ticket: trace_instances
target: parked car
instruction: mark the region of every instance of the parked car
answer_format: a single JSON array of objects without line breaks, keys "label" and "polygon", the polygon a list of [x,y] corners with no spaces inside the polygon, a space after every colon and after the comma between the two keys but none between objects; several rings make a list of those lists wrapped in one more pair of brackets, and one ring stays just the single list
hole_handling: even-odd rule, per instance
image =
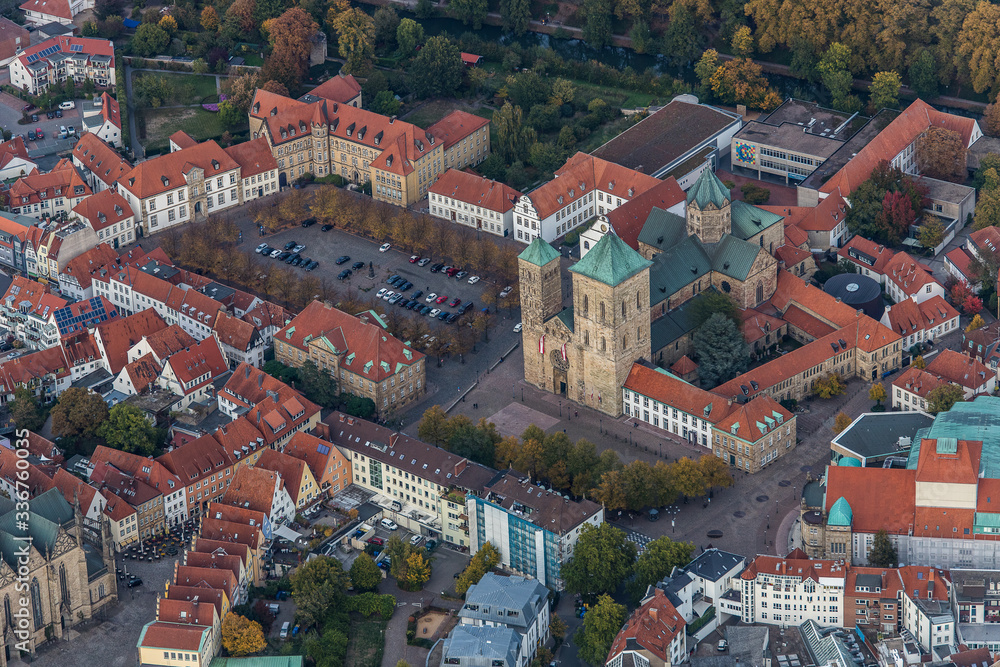
[{"label": "parked car", "polygon": [[432,318],[436,318],[441,312],[441,310],[436,308],[433,308],[433,309],[429,311],[428,316]]},{"label": "parked car", "polygon": [[75,108],[75,101],[69,100],[71,101],[65,101],[59,104],[59,110],[67,110]]},{"label": "parked car", "polygon": [[325,224],[321,227],[321,231],[324,232],[328,231],[334,228],[332,224]]},{"label": "parked car", "polygon": [[380,299],[388,292],[387,288],[382,288],[377,292],[376,297],[376,298]]},{"label": "parked car", "polygon": [[276,259],[279,261],[283,262],[288,259],[288,258],[292,253],[288,251],[284,251],[279,254]]},{"label": "parked car", "polygon": [[399,285],[399,290],[403,292],[407,291],[413,287],[413,283],[409,281],[406,281]]},{"label": "parked car", "polygon": [[37,139],[41,140],[45,136],[43,132],[40,128],[36,128],[35,132]]},{"label": "parked car", "polygon": [[36,135],[34,131],[29,131],[27,135],[27,140],[30,141],[35,141],[36,139]]},{"label": "parked car", "polygon": [[345,269],[338,274],[338,278],[339,280],[343,280],[350,276],[352,274],[352,270],[348,269]]},{"label": "parked car", "polygon": [[454,275],[455,279],[460,280],[465,277],[469,273],[466,271],[459,271]]},{"label": "parked car", "polygon": [[426,315],[432,311],[430,310],[432,310],[430,306],[424,306],[420,308],[419,313],[421,315]]},{"label": "parked car", "polygon": [[425,545],[425,548],[429,551],[436,547],[437,543],[435,539],[428,539]]},{"label": "parked car", "polygon": [[378,546],[383,546],[385,542],[382,538],[376,537],[371,537],[366,543]]},{"label": "parked car", "polygon": [[442,296],[438,296],[435,300],[435,303],[440,304],[444,303],[448,298],[447,295],[440,295]]},{"label": "parked car", "polygon": [[438,296],[436,293],[431,293],[426,297],[425,302],[430,303],[436,300]]},{"label": "parked car", "polygon": [[514,326],[513,331],[516,333],[520,333],[522,330],[522,323],[519,322]]},{"label": "parked car", "polygon": [[341,265],[345,263],[350,260],[350,257],[346,255],[342,256],[341,256],[335,261],[336,265]]},{"label": "parked car", "polygon": [[361,261],[357,261],[352,264],[352,269],[356,270],[364,268],[365,264],[365,263]]},{"label": "parked car", "polygon": [[280,635],[279,635],[281,639],[285,639],[288,637],[290,628],[290,621],[285,621],[282,626],[280,631]]},{"label": "parked car", "polygon": [[283,248],[285,250],[291,250],[297,245],[296,241],[290,241],[284,245]]},{"label": "parked car", "polygon": [[269,257],[274,258],[275,258],[279,257],[283,250],[279,249],[274,249],[269,253]]},{"label": "parked car", "polygon": [[396,293],[392,291],[388,291],[383,295],[382,299],[387,301],[391,299]]},{"label": "parked car", "polygon": [[296,260],[300,259],[300,255],[297,253],[292,253],[285,261],[285,263],[290,265],[294,263]]},{"label": "parked car", "polygon": [[306,247],[306,245],[302,244],[297,244],[293,246],[292,251],[296,253],[299,253],[303,251]]},{"label": "parked car", "polygon": [[506,297],[512,292],[513,288],[512,286],[507,286],[501,291],[500,295],[501,299]]},{"label": "parked car", "polygon": [[38,122],[38,118],[37,114],[32,114],[31,118],[32,122],[36,123]]},{"label": "parked car", "polygon": [[412,294],[410,298],[415,300],[420,299],[423,295],[423,291],[418,289]]},{"label": "parked car", "polygon": [[439,321],[446,321],[446,320],[451,313],[447,311],[442,310],[436,317]]},{"label": "parked car", "polygon": [[440,271],[445,265],[440,263],[433,265],[430,269],[431,273],[436,273]]},{"label": "parked car", "polygon": [[448,303],[449,307],[456,307],[460,304],[462,300],[461,299],[456,297],[450,302]]},{"label": "parked car", "polygon": [[55,112],[56,119],[57,118],[62,118],[63,116],[63,114],[62,109],[57,109]]},{"label": "parked car", "polygon": [[421,535],[416,534],[412,535],[409,541],[411,545],[415,546],[420,543],[423,539],[422,535]]},{"label": "parked car", "polygon": [[383,243],[379,248],[379,252],[383,253],[387,251],[391,248],[391,244],[389,243]]},{"label": "parked car", "polygon": [[418,266],[422,267],[427,265],[431,261],[430,258],[424,258],[420,259],[417,263]]},{"label": "parked car", "polygon": [[474,275],[469,278],[468,283],[468,284],[473,285],[479,282],[480,281],[480,277]]},{"label": "parked car", "polygon": [[414,255],[409,258],[409,263],[414,264],[412,263],[416,263],[421,259],[419,255]]},{"label": "parked car", "polygon": [[46,115],[47,119],[53,119],[55,116],[55,112],[50,110],[51,111],[46,112]]},{"label": "parked car", "polygon": [[76,132],[74,126],[69,126],[67,132],[69,137],[70,136],[75,136]]},{"label": "parked car", "polygon": [[460,307],[459,311],[462,315],[463,314],[470,309],[474,307],[474,302],[466,302]]},{"label": "parked car", "polygon": [[447,322],[445,323],[451,324],[455,322],[461,314],[462,313],[451,313],[453,314],[449,314],[445,321]]},{"label": "parked car", "polygon": [[302,228],[307,228],[317,223],[315,218],[308,218],[301,223]]},{"label": "parked car", "polygon": [[319,264],[319,262],[315,260],[313,260],[309,262],[309,264],[305,267],[305,271],[310,272],[317,268]]},{"label": "parked car", "polygon": [[400,277],[398,274],[393,274],[386,279],[386,283],[391,284]]},{"label": "parked car", "polygon": [[267,243],[261,243],[256,247],[255,252],[259,254],[261,254],[264,249],[268,247]]},{"label": "parked car", "polygon": [[383,518],[380,522],[381,526],[391,531],[394,531],[398,529],[398,525],[391,520],[387,518]]},{"label": "parked car", "polygon": [[719,639],[717,646],[717,651],[722,652],[726,651],[728,647],[728,641],[725,639]]},{"label": "parked car", "polygon": [[394,296],[387,300],[389,303],[394,305],[395,304],[403,298],[401,294],[397,294],[392,295]]},{"label": "parked car", "polygon": [[126,587],[131,588],[143,585],[143,581],[141,578],[134,575],[131,575],[127,581]]}]

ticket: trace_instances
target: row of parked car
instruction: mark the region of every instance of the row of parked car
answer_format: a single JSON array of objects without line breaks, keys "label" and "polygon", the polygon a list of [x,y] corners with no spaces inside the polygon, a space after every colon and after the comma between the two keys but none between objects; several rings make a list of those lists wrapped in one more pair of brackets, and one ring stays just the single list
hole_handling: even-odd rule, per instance
[{"label": "row of parked car", "polygon": [[317,260],[313,260],[300,254],[307,246],[292,241],[285,244],[284,249],[271,247],[265,243],[258,245],[255,251],[260,255],[267,256],[292,266],[304,268],[307,272],[312,271],[318,267],[319,263]]},{"label": "row of parked car", "polygon": [[[453,298],[448,305],[452,307],[458,307],[456,313],[433,307],[436,305],[441,305],[448,301],[448,296],[431,293],[425,297],[423,290],[417,290],[410,295],[404,293],[413,287],[413,283],[398,275],[392,275],[386,281],[391,286],[397,288],[399,292],[392,291],[388,288],[381,288],[375,297],[387,301],[391,304],[431,317],[450,324],[474,307],[474,302],[467,302],[463,304],[460,298]],[[425,303],[430,305],[424,305],[421,301],[422,296]]]}]

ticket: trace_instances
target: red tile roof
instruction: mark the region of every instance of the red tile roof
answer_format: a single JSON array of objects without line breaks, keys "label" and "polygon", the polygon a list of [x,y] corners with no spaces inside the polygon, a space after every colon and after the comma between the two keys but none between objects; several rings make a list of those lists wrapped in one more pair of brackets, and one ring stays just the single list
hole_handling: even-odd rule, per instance
[{"label": "red tile roof", "polygon": [[74,167],[71,161],[63,159],[48,173],[41,173],[36,169],[26,176],[18,178],[10,188],[10,207],[21,207],[30,204],[38,204],[51,199],[64,197],[68,198],[89,196],[93,193],[90,188]]},{"label": "red tile roof", "polygon": [[10,308],[24,312],[28,312],[42,319],[50,319],[55,311],[66,306],[66,301],[50,293],[48,286],[28,279],[19,275],[15,275],[12,282],[2,297],[3,302]]},{"label": "red tile roof", "polygon": [[300,431],[293,435],[284,448],[284,454],[305,461],[316,480],[320,485],[331,458],[336,456],[337,449],[328,442],[311,434]]},{"label": "red tile roof", "polygon": [[976,123],[974,119],[954,115],[938,111],[918,98],[899,115],[842,168],[820,187],[820,192],[831,193],[838,189],[845,197],[870,176],[875,167],[882,161],[891,161],[928,129],[933,126],[947,129],[958,132],[962,137],[964,146],[968,147],[974,139]]},{"label": "red tile roof", "polygon": [[789,325],[806,333],[814,338],[820,338],[836,331],[836,328],[829,325],[818,318],[804,311],[796,305],[792,305],[783,313],[782,317]]},{"label": "red tile roof", "polygon": [[244,352],[248,352],[261,337],[254,326],[246,321],[235,317],[220,309],[213,324],[213,332],[221,343]]},{"label": "red tile roof", "polygon": [[7,142],[0,143],[0,167],[4,167],[15,158],[20,158],[24,160],[30,160],[22,136],[16,136]]},{"label": "red tile roof", "polygon": [[918,304],[913,299],[907,299],[888,308],[884,317],[889,319],[888,326],[902,335],[906,336],[938,326],[943,322],[949,321],[959,317],[959,313],[939,295],[935,295],[934,297]]},{"label": "red tile roof", "polygon": [[[977,511],[983,513],[1000,513],[1000,479],[981,478],[978,483],[977,494]],[[997,498],[997,502],[993,503],[993,498]]]},{"label": "red tile roof", "polygon": [[120,178],[134,167],[110,146],[94,133],[87,132],[83,134],[72,150],[74,158],[106,185],[110,187]]},{"label": "red tile roof", "polygon": [[617,235],[634,250],[638,250],[638,237],[653,208],[666,210],[677,204],[685,201],[686,195],[672,175],[637,196],[625,202],[621,206],[605,214],[609,222]]},{"label": "red tile roof", "polygon": [[165,367],[171,368],[174,374],[181,383],[181,388],[185,395],[195,392],[229,370],[228,363],[216,338],[210,337],[204,339],[189,347],[175,353],[167,360]]},{"label": "red tile roof", "polygon": [[809,249],[808,244],[808,234],[797,226],[785,223],[784,228],[785,242],[789,245],[807,250]]},{"label": "red tile roof", "polygon": [[[883,245],[878,244],[859,235],[855,235],[843,247],[838,250],[838,255],[855,263],[868,267],[873,271],[881,275],[886,272],[886,264],[893,258],[895,253]],[[856,253],[860,253],[861,257],[853,256],[851,252],[852,250]],[[870,263],[863,260],[869,259]]]},{"label": "red tile roof", "polygon": [[[90,458],[92,463],[103,461],[110,463],[119,469],[146,482],[154,488],[163,491],[168,495],[179,490],[183,483],[179,478],[160,463],[141,456],[102,446],[98,446]],[[149,473],[145,472],[144,468],[149,468]]]},{"label": "red tile roof", "polygon": [[101,95],[102,104],[101,115],[105,122],[110,122],[119,129],[121,129],[121,122],[119,108],[119,104],[116,98],[105,91]]},{"label": "red tile roof", "polygon": [[885,272],[886,279],[891,281],[905,294],[912,297],[922,290],[927,284],[940,285],[922,264],[918,262],[905,252],[900,251],[893,256],[885,265]]},{"label": "red tile roof", "polygon": [[927,371],[912,366],[892,382],[892,387],[898,387],[904,390],[920,397],[926,399],[928,393],[939,386],[946,384],[948,383],[941,380]]},{"label": "red tile roof", "polygon": [[190,148],[198,143],[193,137],[186,132],[181,130],[178,130],[169,136],[169,142],[175,145],[180,149]]},{"label": "red tile roof", "polygon": [[[183,485],[190,486],[200,480],[222,473],[233,465],[234,461],[227,451],[210,435],[206,435],[160,456],[155,460],[172,473],[178,477]],[[189,504],[193,500],[188,493]]]},{"label": "red tile roof", "polygon": [[[261,529],[255,526],[249,526],[239,523],[211,518],[205,518],[202,523],[200,536],[207,539],[246,545],[252,549],[258,549],[261,543]],[[247,466],[240,466],[238,471],[254,469]]]},{"label": "red tile roof", "polygon": [[108,493],[114,494],[132,506],[137,508],[163,495],[160,491],[143,481],[127,474],[106,462],[96,462],[90,477],[92,482],[100,485],[99,489],[106,497]]},{"label": "red tile roof", "polygon": [[501,213],[505,213],[511,210],[516,204],[521,193],[501,183],[464,171],[453,169],[449,169],[429,187],[428,192],[460,201]]},{"label": "red tile roof", "polygon": [[614,657],[627,650],[642,650],[650,652],[666,664],[671,664],[670,644],[679,633],[684,631],[686,623],[661,589],[655,587],[652,597],[633,612],[614,640],[606,662],[610,662]]},{"label": "red tile roof", "polygon": [[244,179],[279,168],[265,138],[261,137],[253,140],[244,142],[227,147],[224,151],[240,166],[240,178]]},{"label": "red tile roof", "polygon": [[404,367],[419,363],[425,355],[414,350],[388,333],[383,327],[371,321],[364,322],[359,318],[317,301],[313,301],[286,326],[275,334],[275,339],[299,349],[307,349],[306,337],[312,342],[320,341],[328,353],[340,355],[340,367],[375,382],[379,382],[397,373]]},{"label": "red tile roof", "polygon": [[207,567],[196,567],[188,565],[177,565],[175,569],[174,583],[181,586],[196,587],[205,584],[213,588],[225,591],[231,602],[236,597],[238,582],[232,570]]},{"label": "red tile roof", "polygon": [[970,390],[975,391],[997,375],[977,359],[952,350],[945,348],[928,363],[926,371]]},{"label": "red tile roof", "polygon": [[454,110],[437,122],[427,128],[427,133],[434,137],[438,141],[442,142],[446,151],[464,138],[484,127],[489,125],[490,120],[461,110]]},{"label": "red tile roof", "polygon": [[111,373],[116,375],[128,363],[127,352],[144,337],[166,328],[167,324],[156,312],[152,307],[127,317],[102,323],[96,327],[96,335],[103,349],[105,361],[109,367]]},{"label": "red tile roof", "polygon": [[317,97],[344,104],[347,104],[361,93],[361,86],[353,76],[354,75],[340,73],[308,91],[307,93]]},{"label": "red tile roof", "polygon": [[775,250],[774,254],[777,260],[783,263],[786,268],[790,268],[811,258],[811,253],[807,251],[786,243]]},{"label": "red tile roof", "polygon": [[[5,446],[0,446],[0,479],[4,480],[10,488],[23,489],[28,493],[30,499],[55,487],[53,479],[48,476],[37,466],[29,462],[27,468],[23,468],[23,464],[13,448]],[[27,470],[27,479],[22,479],[21,471]]]},{"label": "red tile roof", "polygon": [[990,257],[995,261],[1000,258],[1000,229],[990,226],[973,232],[969,235],[969,239],[976,247],[981,255],[985,255]]},{"label": "red tile roof", "polygon": [[280,399],[286,399],[300,394],[284,383],[250,364],[244,362],[238,366],[220,392],[225,399],[237,404],[250,408],[266,399],[269,392],[277,393]]},{"label": "red tile roof", "polygon": [[122,499],[113,493],[103,494],[106,504],[103,513],[116,522],[121,522],[128,517],[137,513],[135,509]]},{"label": "red tile roof", "polygon": [[659,184],[659,180],[647,175],[578,151],[556,172],[554,178],[527,194],[542,221],[571,203],[576,199],[588,195],[596,189],[611,193],[616,198],[620,197],[624,202],[631,200]]},{"label": "red tile roof", "polygon": [[174,324],[143,337],[155,357],[162,362],[181,350],[196,345],[197,341],[178,325]]},{"label": "red tile roof", "polygon": [[62,451],[51,441],[37,433],[28,430],[26,438],[26,449],[33,455],[42,459],[49,459],[57,463],[61,463],[63,459]]},{"label": "red tile roof", "polygon": [[101,191],[82,200],[72,211],[88,222],[96,233],[133,217],[133,213],[126,200],[115,190],[110,188]]},{"label": "red tile roof", "polygon": [[947,447],[938,448],[940,440],[922,439],[916,471],[916,482],[926,482],[956,484],[977,484],[982,443],[958,440],[955,453]]},{"label": "red tile roof", "polygon": [[287,490],[294,504],[298,507],[299,499],[299,494],[307,466],[304,460],[284,454],[272,449],[265,449],[261,454],[254,467],[272,471],[278,473],[284,481]]},{"label": "red tile roof", "polygon": [[[969,529],[971,535],[974,524],[975,510],[971,509],[927,507],[916,507],[914,511],[912,537],[919,538],[938,538],[955,539],[960,536],[965,537],[965,530]],[[976,539],[997,539],[997,535],[977,535]]]},{"label": "red tile roof", "polygon": [[[31,11],[47,15],[72,21],[73,15],[69,0],[28,0],[19,6],[21,10],[27,12]],[[47,40],[44,44],[52,40]]]},{"label": "red tile roof", "polygon": [[201,648],[203,639],[209,631],[201,626],[191,626],[184,624],[178,624],[154,621],[145,628],[141,643],[141,647],[189,651],[197,653]]},{"label": "red tile roof", "polygon": [[463,64],[468,66],[475,65],[479,64],[482,60],[483,56],[475,54],[465,52],[461,52],[460,54]]},{"label": "red tile roof", "polygon": [[723,419],[733,409],[725,398],[699,388],[665,372],[636,363],[635,362],[622,388],[680,409],[689,414],[714,424]]},{"label": "red tile roof", "polygon": [[161,371],[161,368],[152,355],[147,353],[147,354],[126,365],[122,372],[127,373],[132,386],[135,391],[140,394],[144,393],[155,385]]},{"label": "red tile roof", "polygon": [[203,553],[189,551],[185,553],[185,560],[184,564],[196,568],[213,568],[220,569],[231,572],[238,583],[244,567],[242,559],[236,555],[224,555],[208,553]]},{"label": "red tile roof", "polygon": [[69,376],[70,372],[64,352],[61,347],[54,347],[18,357],[14,359],[0,362],[0,392],[12,393],[19,386],[48,381]]},{"label": "red tile roof", "polygon": [[272,510],[275,489],[284,487],[284,483],[279,481],[279,476],[277,472],[261,468],[244,465],[238,468],[222,499],[222,503],[263,513],[270,516]]},{"label": "red tile roof", "polygon": [[202,553],[213,553],[221,555],[234,555],[242,559],[245,566],[250,567],[250,549],[245,545],[237,543],[219,541],[201,537],[195,537],[191,551]]},{"label": "red tile roof", "polygon": [[61,274],[75,278],[82,289],[88,289],[92,283],[92,276],[104,267],[117,261],[118,257],[117,253],[108,243],[102,243],[70,260],[62,270]]},{"label": "red tile roof", "polygon": [[238,169],[239,165],[214,141],[210,140],[189,148],[155,157],[139,164],[121,178],[119,183],[141,200],[184,186],[186,182],[186,175],[196,168],[203,170],[206,179],[228,171]]},{"label": "red tile roof", "polygon": [[671,372],[680,377],[696,371],[698,369],[698,365],[686,355],[683,356],[669,368]]},{"label": "red tile roof", "polygon": [[97,493],[95,489],[60,467],[58,468],[52,481],[56,488],[58,488],[68,503],[72,506],[78,496],[82,512],[86,514],[93,503]]},{"label": "red tile roof", "polygon": [[964,247],[958,247],[948,252],[945,256],[965,278],[966,282],[972,283],[975,279],[971,266],[974,259],[971,253]]},{"label": "red tile roof", "polygon": [[796,577],[803,581],[810,579],[817,582],[822,578],[846,579],[846,567],[835,567],[840,561],[832,560],[811,559],[800,549],[795,549],[784,558],[776,556],[758,555],[747,567],[740,576],[743,580],[754,580],[758,574],[767,574]]},{"label": "red tile roof", "polygon": [[746,341],[751,344],[758,340],[764,339],[767,335],[772,333],[777,334],[787,324],[783,320],[761,312],[757,310],[748,308],[740,310],[740,315],[742,319],[742,323],[741,330]]},{"label": "red tile roof", "polygon": [[734,409],[715,425],[720,430],[735,435],[746,442],[753,443],[776,431],[780,434],[783,425],[792,418],[792,414],[784,408],[776,401],[765,393],[754,398],[746,404],[734,404]]},{"label": "red tile roof", "polygon": [[[157,602],[157,621],[184,624],[190,624],[213,627],[215,620],[214,605],[208,604],[199,604],[199,602],[178,599],[160,598]],[[188,552],[186,558],[190,558],[193,552]]]},{"label": "red tile roof", "polygon": [[[217,614],[221,616],[223,609],[223,595],[222,591],[203,586],[201,587],[190,587],[173,584],[168,584],[165,599],[178,600],[192,602],[196,601],[200,604],[210,605],[215,608]],[[202,538],[195,538],[200,542]]]}]

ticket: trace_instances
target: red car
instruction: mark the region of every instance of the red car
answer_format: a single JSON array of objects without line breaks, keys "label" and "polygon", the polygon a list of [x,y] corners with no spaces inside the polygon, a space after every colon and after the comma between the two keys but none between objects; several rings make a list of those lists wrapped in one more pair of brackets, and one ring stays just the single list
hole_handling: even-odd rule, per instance
[{"label": "red car", "polygon": [[381,538],[377,537],[373,537],[368,540],[368,543],[374,545],[379,546],[383,546],[385,541]]},{"label": "red car", "polygon": [[451,267],[445,271],[448,276],[449,277],[453,277],[461,270],[456,267]]},{"label": "red car", "polygon": [[409,263],[413,264],[418,262],[421,259],[419,255],[414,255],[409,258]]},{"label": "red car", "polygon": [[459,298],[454,298],[449,304],[450,307],[454,307],[458,306],[461,302],[462,300]]},{"label": "red car", "polygon": [[42,130],[40,128],[36,128],[36,133],[37,139],[41,139],[44,138],[44,134]]},{"label": "red car", "polygon": [[447,295],[440,295],[435,301],[436,304],[441,304],[445,302],[448,298]]}]

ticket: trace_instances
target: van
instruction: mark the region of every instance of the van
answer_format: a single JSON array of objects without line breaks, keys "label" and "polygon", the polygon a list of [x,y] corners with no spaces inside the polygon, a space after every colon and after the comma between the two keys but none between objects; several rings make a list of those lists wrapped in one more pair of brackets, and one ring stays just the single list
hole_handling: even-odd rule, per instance
[{"label": "van", "polygon": [[60,103],[59,108],[63,110],[67,110],[75,108],[75,101],[67,101]]},{"label": "van", "polygon": [[288,636],[290,627],[290,620],[283,623],[280,633],[280,638],[285,640]]},{"label": "van", "polygon": [[385,518],[380,521],[383,528],[385,528],[391,531],[394,531],[398,529],[398,525],[389,519]]},{"label": "van", "polygon": [[280,609],[280,605],[276,603],[271,603],[267,605],[269,612],[275,616],[278,616]]}]

